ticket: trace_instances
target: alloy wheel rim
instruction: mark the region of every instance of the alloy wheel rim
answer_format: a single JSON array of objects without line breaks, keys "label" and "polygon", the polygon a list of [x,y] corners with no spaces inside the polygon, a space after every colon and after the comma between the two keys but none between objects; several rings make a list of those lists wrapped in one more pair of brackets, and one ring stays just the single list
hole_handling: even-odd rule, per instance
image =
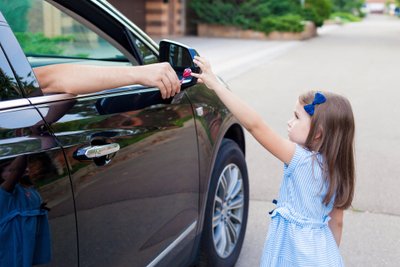
[{"label": "alloy wheel rim", "polygon": [[219,177],[217,187],[214,198],[212,227],[213,241],[216,251],[221,258],[227,258],[232,252],[237,244],[242,226],[242,221],[244,209],[244,193],[242,175],[238,166],[232,163],[224,168]]}]

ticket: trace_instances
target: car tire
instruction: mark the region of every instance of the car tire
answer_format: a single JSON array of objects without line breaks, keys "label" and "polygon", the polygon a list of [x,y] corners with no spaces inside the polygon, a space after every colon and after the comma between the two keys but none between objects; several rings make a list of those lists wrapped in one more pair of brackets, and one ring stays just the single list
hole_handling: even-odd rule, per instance
[{"label": "car tire", "polygon": [[199,266],[227,267],[234,266],[239,256],[243,242],[247,223],[249,195],[248,174],[244,154],[236,143],[229,139],[224,139],[220,147],[213,170],[210,185],[207,201],[201,244]]}]

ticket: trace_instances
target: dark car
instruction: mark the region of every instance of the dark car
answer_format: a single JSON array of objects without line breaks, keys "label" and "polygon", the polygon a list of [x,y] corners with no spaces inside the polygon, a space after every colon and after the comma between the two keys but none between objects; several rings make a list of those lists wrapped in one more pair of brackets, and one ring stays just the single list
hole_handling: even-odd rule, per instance
[{"label": "dark car", "polygon": [[40,0],[13,0],[0,4],[0,130],[0,267],[14,261],[16,267],[42,264],[46,266],[189,266],[195,264],[202,266],[233,266],[239,256],[246,229],[249,193],[243,129],[213,92],[190,78],[184,81],[183,90],[172,98],[163,99],[158,89],[137,84],[84,95],[56,94],[44,95],[33,72],[32,68],[52,64],[141,65],[168,60],[180,78],[184,68],[191,67],[193,71],[198,71],[191,60],[196,51],[183,45],[165,40],[160,47],[136,26],[105,1],[81,1],[59,0],[45,2]]}]

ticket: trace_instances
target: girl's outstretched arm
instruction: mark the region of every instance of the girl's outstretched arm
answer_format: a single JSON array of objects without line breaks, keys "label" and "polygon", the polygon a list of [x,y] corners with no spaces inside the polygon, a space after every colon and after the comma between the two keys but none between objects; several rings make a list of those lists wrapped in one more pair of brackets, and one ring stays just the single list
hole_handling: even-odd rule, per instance
[{"label": "girl's outstretched arm", "polygon": [[207,60],[201,57],[195,56],[194,63],[198,65],[202,71],[200,74],[192,73],[192,76],[198,78],[198,81],[204,83],[209,88],[215,91],[219,98],[246,129],[255,137],[257,141],[276,157],[286,164],[289,164],[293,156],[295,149],[295,143],[281,137],[266,124],[258,113],[251,107],[225,87],[218,79],[211,69],[211,67]]},{"label": "girl's outstretched arm", "polygon": [[333,208],[330,214],[328,215],[332,218],[331,219],[329,222],[329,226],[334,236],[336,242],[338,246],[339,247],[341,240],[343,225],[343,209]]}]

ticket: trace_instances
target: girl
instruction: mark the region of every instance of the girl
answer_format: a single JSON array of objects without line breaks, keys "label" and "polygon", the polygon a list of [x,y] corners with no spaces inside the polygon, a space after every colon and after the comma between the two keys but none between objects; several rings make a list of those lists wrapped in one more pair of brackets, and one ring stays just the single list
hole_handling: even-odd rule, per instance
[{"label": "girl", "polygon": [[191,74],[209,88],[214,90],[221,100],[233,114],[261,145],[284,163],[284,177],[281,184],[279,199],[272,201],[278,206],[271,213],[271,221],[261,261],[261,266],[297,266],[344,266],[338,247],[341,239],[343,218],[343,210],[350,206],[353,198],[354,190],[354,120],[352,111],[349,101],[343,97],[333,93],[309,92],[300,96],[296,102],[293,118],[288,121],[288,140],[279,136],[264,122],[259,114],[221,84],[213,72],[206,59],[199,57],[195,57],[194,62],[203,70],[201,74]]}]

